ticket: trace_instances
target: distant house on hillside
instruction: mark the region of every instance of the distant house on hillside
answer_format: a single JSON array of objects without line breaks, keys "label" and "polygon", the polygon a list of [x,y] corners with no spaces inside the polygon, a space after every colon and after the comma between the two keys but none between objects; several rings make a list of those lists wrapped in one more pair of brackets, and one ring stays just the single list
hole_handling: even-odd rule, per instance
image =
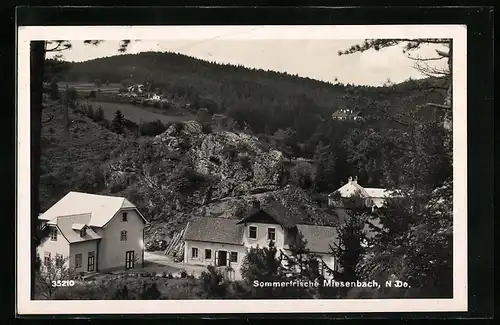
[{"label": "distant house on hillside", "polygon": [[386,199],[391,196],[391,192],[385,189],[381,188],[366,188],[361,186],[357,181],[357,177],[349,177],[348,182],[344,185],[332,193],[328,197],[328,205],[332,207],[336,206],[338,203],[335,199],[336,195],[342,198],[352,197],[350,196],[358,195],[365,200],[366,207],[379,208],[384,205]]},{"label": "distant house on hillside", "polygon": [[93,272],[116,269],[130,269],[143,266],[144,246],[144,227],[148,222],[133,203],[122,197],[117,197],[98,195],[76,192],[69,193],[38,217],[42,228],[50,226],[51,236],[37,248],[37,254],[43,260],[54,258],[68,258],[69,267],[77,272]]},{"label": "distant house on hillside", "polygon": [[362,120],[361,113],[360,111],[354,111],[351,109],[342,109],[338,110],[332,114],[332,118],[335,120],[353,120],[358,121]]},{"label": "distant house on hillside", "polygon": [[145,92],[145,86],[141,84],[137,85],[132,85],[128,87],[128,91],[132,93],[136,93],[141,94]]},{"label": "distant house on hillside", "polygon": [[316,257],[318,262],[318,271],[329,279],[330,274],[326,269],[334,269],[338,266],[330,252],[330,245],[339,240],[336,227],[317,226],[305,224],[302,216],[294,215],[279,203],[270,201],[261,207],[259,203],[255,205],[254,209],[240,220],[217,218],[198,218],[188,223],[184,236],[184,264],[211,265],[218,267],[225,267],[230,266],[234,271],[234,279],[241,278],[240,269],[244,258],[250,247],[267,247],[270,241],[274,242],[277,249],[282,253],[285,258],[291,254],[290,246],[297,242],[300,233],[307,242],[307,246]]}]

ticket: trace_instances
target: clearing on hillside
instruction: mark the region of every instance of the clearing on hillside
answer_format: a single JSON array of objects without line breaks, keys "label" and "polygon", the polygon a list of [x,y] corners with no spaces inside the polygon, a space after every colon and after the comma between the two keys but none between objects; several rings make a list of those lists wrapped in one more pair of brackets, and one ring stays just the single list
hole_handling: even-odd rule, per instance
[{"label": "clearing on hillside", "polygon": [[146,109],[139,106],[127,103],[92,101],[80,101],[81,104],[90,105],[95,109],[99,107],[102,107],[106,120],[112,120],[116,111],[119,110],[124,114],[125,118],[139,124],[143,122],[149,122],[157,120],[161,120],[163,124],[173,123],[191,120],[195,118],[193,115],[185,115],[181,116],[177,115],[167,115],[150,111],[151,108]]}]

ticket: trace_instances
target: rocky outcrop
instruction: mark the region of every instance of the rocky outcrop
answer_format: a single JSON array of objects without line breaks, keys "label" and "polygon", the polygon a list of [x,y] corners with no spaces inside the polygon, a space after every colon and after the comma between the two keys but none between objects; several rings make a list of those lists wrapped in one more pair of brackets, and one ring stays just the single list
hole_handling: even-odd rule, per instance
[{"label": "rocky outcrop", "polygon": [[319,209],[304,191],[292,186],[281,187],[284,164],[284,159],[281,152],[264,147],[255,136],[242,133],[223,131],[206,134],[201,126],[196,120],[172,125],[162,134],[139,144],[131,144],[118,153],[115,159],[108,164],[107,173],[108,185],[134,202],[152,222],[146,231],[146,237],[150,240],[169,239],[177,232],[181,231],[193,217],[207,217],[240,218],[250,211],[255,201],[263,202],[273,200],[280,202],[286,209],[304,214],[306,219],[313,218],[317,224],[325,224],[330,219],[323,210]]}]

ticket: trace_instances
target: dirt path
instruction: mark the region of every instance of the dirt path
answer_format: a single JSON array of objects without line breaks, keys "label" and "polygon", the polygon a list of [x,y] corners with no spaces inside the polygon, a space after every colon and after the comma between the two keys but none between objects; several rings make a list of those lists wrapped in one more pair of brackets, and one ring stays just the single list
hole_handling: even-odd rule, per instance
[{"label": "dirt path", "polygon": [[144,267],[143,271],[148,272],[159,272],[180,273],[183,269],[189,274],[193,274],[198,278],[202,272],[206,270],[206,267],[193,265],[188,265],[181,262],[179,263],[175,262],[171,257],[164,255],[163,250],[158,252],[144,252],[145,267]]}]

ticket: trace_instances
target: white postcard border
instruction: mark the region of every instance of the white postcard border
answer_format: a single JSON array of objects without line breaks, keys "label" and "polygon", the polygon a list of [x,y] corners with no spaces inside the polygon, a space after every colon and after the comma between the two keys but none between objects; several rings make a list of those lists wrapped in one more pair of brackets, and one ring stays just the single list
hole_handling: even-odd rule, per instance
[{"label": "white postcard border", "polygon": [[[16,253],[17,311],[19,315],[42,314],[177,314],[250,313],[343,313],[366,312],[422,312],[467,311],[467,97],[466,26],[458,25],[344,25],[340,26],[124,26],[41,26],[18,27],[18,42],[17,63],[18,67],[17,148],[17,210]],[[30,248],[30,70],[29,44],[30,40],[78,40],[95,39],[104,40],[141,39],[145,40],[204,39],[214,37],[221,39],[351,39],[384,38],[452,38],[454,42],[453,57],[453,153],[454,157],[453,220],[454,231],[453,246],[454,299],[328,299],[264,300],[161,300],[151,301],[129,300],[118,301],[106,300],[88,300],[56,301],[30,300],[31,273]]]}]

